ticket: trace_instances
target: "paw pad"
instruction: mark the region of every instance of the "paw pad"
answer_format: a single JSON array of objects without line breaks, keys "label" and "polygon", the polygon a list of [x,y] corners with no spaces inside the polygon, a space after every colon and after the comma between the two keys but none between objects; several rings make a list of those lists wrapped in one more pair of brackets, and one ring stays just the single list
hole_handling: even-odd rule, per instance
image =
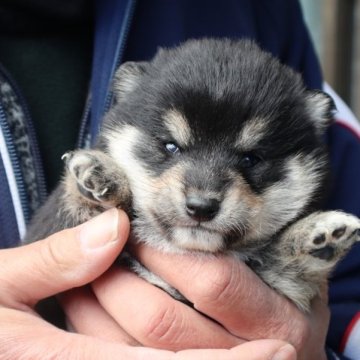
[{"label": "paw pad", "polygon": [[354,235],[360,240],[360,228],[354,231]]},{"label": "paw pad", "polygon": [[319,213],[313,216],[313,227],[308,240],[306,243],[306,252],[316,258],[327,261],[333,261],[341,258],[352,245],[355,241],[359,241],[360,231],[360,220],[354,216],[337,211],[333,211],[329,212]]},{"label": "paw pad", "polygon": [[344,235],[346,231],[346,226],[344,226],[336,229],[332,232],[332,236],[337,239]]},{"label": "paw pad", "polygon": [[331,260],[334,256],[335,250],[332,246],[328,245],[322,248],[311,250],[310,253],[313,256],[319,258],[323,260],[327,260],[327,261]]},{"label": "paw pad", "polygon": [[317,236],[313,239],[313,242],[315,245],[319,245],[325,242],[326,241],[326,237],[324,233],[321,234]]}]

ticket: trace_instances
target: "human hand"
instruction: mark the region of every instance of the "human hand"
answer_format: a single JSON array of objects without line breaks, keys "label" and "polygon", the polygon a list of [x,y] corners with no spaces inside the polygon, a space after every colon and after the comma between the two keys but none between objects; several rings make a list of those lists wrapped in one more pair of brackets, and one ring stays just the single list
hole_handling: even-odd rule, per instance
[{"label": "human hand", "polygon": [[[165,256],[149,247],[141,246],[136,249],[136,254],[142,264],[177,289],[193,304],[195,309],[221,324],[229,333],[246,340],[252,340],[264,338],[281,339],[294,345],[298,354],[298,359],[309,360],[317,360],[326,359],[325,348],[325,342],[329,320],[329,312],[327,304],[327,288],[323,291],[322,296],[313,300],[311,313],[306,315],[300,311],[294,304],[271,289],[254,273],[243,263],[231,257],[221,256],[178,255],[170,254]],[[178,333],[185,330],[181,322],[181,316],[176,316]],[[174,336],[174,324],[167,333]],[[170,301],[166,306],[171,309]]]},{"label": "human hand", "polygon": [[[169,351],[130,346],[123,338],[105,340],[94,336],[69,333],[57,328],[40,318],[33,309],[40,300],[66,290],[84,285],[92,281],[104,272],[114,261],[125,244],[129,229],[129,223],[124,213],[116,210],[111,210],[83,225],[57,233],[44,240],[22,247],[0,251],[0,360],[33,359],[48,359],[52,358],[67,359],[118,359],[119,357],[129,359],[194,359],[234,359],[263,360],[271,358],[286,343],[279,341],[267,340],[245,344],[230,350],[194,350],[180,352],[176,354]],[[261,356],[253,355],[258,348],[261,352]],[[99,331],[103,330],[100,323]]]},{"label": "human hand", "polygon": [[[277,294],[266,285],[244,264],[228,257],[202,256],[163,254],[144,246],[137,248],[137,255],[143,264],[171,284],[193,303],[198,312],[171,298],[168,294],[146,282],[127,270],[120,267],[113,268],[93,283],[93,289],[97,297],[92,294],[94,304],[100,301],[103,313],[109,312],[115,328],[120,325],[125,332],[131,335],[132,342],[139,342],[147,346],[176,350],[199,347],[206,348],[229,348],[246,341],[268,338],[281,339],[294,345],[298,352],[298,359],[314,360],[326,359],[324,348],[329,316],[326,299],[318,299],[314,301],[311,314],[305,315],[286,299]],[[67,314],[76,324],[78,332],[91,333],[91,324],[83,320],[88,318],[85,308],[81,316],[74,310],[79,299],[69,296],[67,300]]]},{"label": "human hand", "polygon": [[[67,292],[61,296],[61,301],[70,320],[73,328],[76,332],[91,335],[106,340],[116,341],[133,346],[140,346],[139,342],[129,335],[126,332],[106,310],[101,307],[94,295],[89,289],[84,287]],[[283,341],[264,339],[247,342],[238,341],[241,345],[235,346],[229,349],[214,349],[212,344],[210,349],[194,349],[186,350],[185,343],[182,343],[184,349],[175,353],[168,351],[159,351],[157,355],[157,350],[139,347],[136,349],[142,349],[146,359],[185,359],[225,360],[229,359],[246,360],[296,360],[296,353],[294,348]],[[143,311],[146,307],[147,303],[142,301],[138,308],[134,309],[137,316],[129,318],[129,325],[123,328],[134,327],[139,332],[145,333],[149,328],[147,321],[149,313]],[[131,285],[133,279],[129,277],[130,282],[126,281],[123,276],[113,273],[116,277],[115,282],[125,280],[124,288],[125,292],[124,296],[132,294],[134,289],[130,287],[129,292],[127,292],[127,285]],[[115,298],[115,301],[109,302],[114,306],[115,310],[122,308],[122,304],[118,302],[119,299]],[[136,280],[144,281],[133,274],[129,273]],[[158,341],[153,343],[159,346],[163,341]],[[105,281],[110,281],[112,288],[113,281],[109,279]],[[113,287],[107,295],[111,294]],[[156,303],[157,298],[153,304],[160,305]],[[149,283],[144,283],[151,287]],[[155,316],[154,322],[157,321]],[[142,330],[139,329],[143,326]],[[165,357],[159,357],[161,355]]]}]

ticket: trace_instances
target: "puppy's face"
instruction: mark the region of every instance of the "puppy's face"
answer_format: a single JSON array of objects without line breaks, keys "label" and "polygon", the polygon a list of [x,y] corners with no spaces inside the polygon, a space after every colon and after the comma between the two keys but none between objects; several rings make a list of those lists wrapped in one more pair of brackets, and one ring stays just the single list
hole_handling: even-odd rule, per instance
[{"label": "puppy's face", "polygon": [[101,141],[109,153],[128,175],[133,195],[139,236],[159,247],[203,250],[212,252],[237,247],[251,247],[267,240],[287,224],[297,218],[315,198],[324,178],[326,162],[321,143],[321,136],[331,117],[331,100],[323,93],[305,91],[299,76],[248,41],[231,42],[227,41],[203,40],[190,42],[173,50],[161,51],[151,63],[126,64],[118,71],[116,87],[118,95],[118,103],[105,122]]}]

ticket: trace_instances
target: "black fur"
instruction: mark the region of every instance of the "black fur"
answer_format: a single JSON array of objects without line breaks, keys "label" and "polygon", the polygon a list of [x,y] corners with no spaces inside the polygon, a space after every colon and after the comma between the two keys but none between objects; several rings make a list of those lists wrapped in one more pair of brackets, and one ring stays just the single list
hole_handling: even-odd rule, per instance
[{"label": "black fur", "polygon": [[[175,49],[161,49],[151,62],[124,63],[117,72],[114,87],[116,102],[106,117],[95,149],[77,151],[67,156],[67,172],[64,181],[35,219],[27,237],[28,241],[35,240],[61,228],[76,225],[112,206],[122,207],[134,216],[132,224],[135,235],[139,240],[166,251],[229,251],[249,263],[260,277],[272,287],[292,300],[304,311],[309,311],[310,301],[336,262],[354,242],[359,224],[356,218],[337,212],[311,213],[322,193],[328,172],[328,159],[322,136],[332,120],[333,102],[326,94],[305,88],[300,75],[274,58],[250,41],[239,41],[204,39],[189,41]],[[139,273],[178,298],[178,292],[146,271],[136,260],[133,268]],[[322,235],[325,239],[320,245],[318,240]],[[324,229],[335,235],[329,237]]]},{"label": "black fur", "polygon": [[[206,166],[212,161],[229,165],[241,173],[246,179],[254,191],[259,193],[283,177],[283,158],[299,153],[307,154],[317,151],[320,157],[324,155],[322,138],[315,133],[316,123],[309,113],[304,112],[307,93],[300,76],[288,67],[283,65],[269,54],[261,52],[255,44],[249,41],[220,41],[208,39],[208,40],[188,42],[182,47],[160,51],[150,63],[142,63],[142,74],[137,79],[137,87],[121,106],[115,107],[114,114],[107,119],[103,128],[112,130],[126,123],[141,128],[148,135],[139,146],[137,157],[156,176],[187,156],[192,159],[195,152],[199,168]],[[258,143],[254,151],[262,159],[261,164],[255,169],[244,170],[238,164],[243,154],[240,150],[235,152],[232,144],[246,122],[256,117],[263,118],[269,122],[264,139]],[[188,148],[182,149],[182,157],[172,157],[163,152],[163,143],[174,141],[161,122],[163,114],[172,108],[179,110],[189,122],[195,138]],[[326,115],[331,118],[332,102],[329,101]],[[100,137],[99,146],[106,148],[106,140]],[[227,149],[223,144],[230,144]]]}]

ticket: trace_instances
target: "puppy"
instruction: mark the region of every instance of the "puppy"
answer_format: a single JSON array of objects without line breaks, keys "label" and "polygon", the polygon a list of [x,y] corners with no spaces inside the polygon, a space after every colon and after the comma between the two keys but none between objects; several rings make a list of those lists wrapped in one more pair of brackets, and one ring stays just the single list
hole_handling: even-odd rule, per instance
[{"label": "puppy", "polygon": [[[127,62],[118,69],[114,83],[115,104],[106,116],[95,149],[79,150],[65,154],[66,174],[61,184],[35,218],[27,236],[27,241],[34,241],[61,229],[79,224],[113,206],[125,209],[132,216],[132,231],[137,240],[166,252],[186,252],[229,253],[244,261],[271,287],[291,300],[303,311],[309,311],[311,301],[337,262],[360,236],[360,220],[353,216],[336,211],[322,212],[315,210],[324,192],[328,168],[328,159],[322,136],[332,120],[333,103],[330,97],[319,91],[307,90],[298,74],[248,40],[191,40],[174,49],[160,50],[151,62]],[[181,300],[182,295],[133,260],[132,267],[141,275]]]}]

